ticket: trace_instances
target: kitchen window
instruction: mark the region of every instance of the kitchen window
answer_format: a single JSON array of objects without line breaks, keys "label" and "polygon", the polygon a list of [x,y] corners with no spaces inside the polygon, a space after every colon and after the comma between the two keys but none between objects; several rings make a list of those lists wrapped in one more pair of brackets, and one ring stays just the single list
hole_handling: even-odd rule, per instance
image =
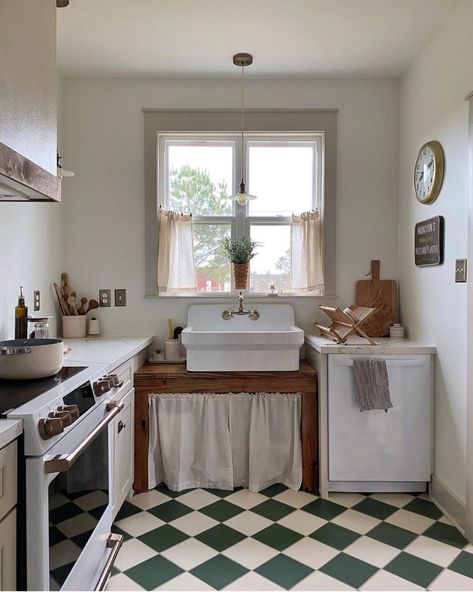
[{"label": "kitchen window", "polygon": [[[236,133],[158,133],[158,204],[168,210],[192,215],[192,225],[197,292],[203,294],[223,295],[232,291],[231,267],[223,251],[222,243],[225,238],[248,237],[261,243],[251,264],[250,287],[251,293],[268,293],[270,283],[283,293],[298,294],[291,281],[291,215],[316,210],[321,214],[323,206],[323,192],[324,134],[307,132],[289,133],[265,132],[261,133],[245,133],[243,141],[243,164],[241,160],[241,135]],[[240,180],[242,165],[248,192],[256,195],[257,199],[242,206],[227,198],[235,192]]]}]

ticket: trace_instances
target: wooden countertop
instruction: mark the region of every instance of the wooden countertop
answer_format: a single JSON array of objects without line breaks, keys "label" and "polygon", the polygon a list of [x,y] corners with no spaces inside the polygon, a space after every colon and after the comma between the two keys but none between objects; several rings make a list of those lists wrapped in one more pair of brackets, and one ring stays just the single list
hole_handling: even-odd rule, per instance
[{"label": "wooden countertop", "polygon": [[266,378],[270,377],[279,378],[288,378],[314,377],[317,373],[305,360],[301,360],[299,370],[295,371],[245,371],[197,372],[187,371],[185,364],[154,364],[146,363],[135,371],[135,385],[143,381],[148,381],[154,377],[160,377],[164,375],[168,377],[183,378],[192,379],[190,378],[202,379],[206,378],[213,379],[226,379],[230,378],[241,379],[245,379]]}]

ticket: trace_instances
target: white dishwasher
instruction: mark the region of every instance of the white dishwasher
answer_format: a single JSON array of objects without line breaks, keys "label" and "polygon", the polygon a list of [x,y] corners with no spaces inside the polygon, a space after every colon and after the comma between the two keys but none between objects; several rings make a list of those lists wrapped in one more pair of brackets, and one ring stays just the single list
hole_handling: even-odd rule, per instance
[{"label": "white dishwasher", "polygon": [[[328,355],[327,398],[328,426],[328,473],[329,489],[333,491],[424,491],[431,474],[431,390],[432,356],[427,354],[385,355],[352,354],[348,353]],[[354,387],[353,360],[357,358],[364,359],[370,358],[385,359],[387,366],[391,399],[393,407],[386,412],[382,410],[359,411]]]}]

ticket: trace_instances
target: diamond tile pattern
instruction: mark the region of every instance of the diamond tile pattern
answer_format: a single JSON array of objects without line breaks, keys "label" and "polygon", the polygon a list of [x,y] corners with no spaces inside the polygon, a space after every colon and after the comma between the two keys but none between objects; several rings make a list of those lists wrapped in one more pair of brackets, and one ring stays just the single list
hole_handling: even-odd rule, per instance
[{"label": "diamond tile pattern", "polygon": [[[138,494],[125,504],[117,517],[114,531],[124,535],[126,540],[109,583],[109,590],[129,589],[192,590],[269,590],[360,589],[364,590],[421,589],[441,590],[444,583],[450,590],[456,582],[461,589],[473,589],[473,554],[467,540],[425,495],[395,494],[335,494],[326,500],[307,493],[288,490],[284,485],[276,484],[255,495],[241,488],[235,491],[203,490],[171,492],[164,485],[144,494]],[[69,544],[61,530],[53,527],[52,534],[59,544]],[[53,574],[60,583],[68,573],[66,564]],[[71,539],[80,546],[81,533]]]}]

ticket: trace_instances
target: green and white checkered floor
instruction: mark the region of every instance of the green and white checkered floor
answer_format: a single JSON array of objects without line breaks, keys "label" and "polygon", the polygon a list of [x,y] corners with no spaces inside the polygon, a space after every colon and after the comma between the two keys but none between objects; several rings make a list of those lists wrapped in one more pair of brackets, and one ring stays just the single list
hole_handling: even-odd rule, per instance
[{"label": "green and white checkered floor", "polygon": [[134,496],[121,510],[115,524],[116,531],[124,535],[125,541],[117,559],[107,590],[289,590],[473,590],[473,547],[427,497],[404,494],[332,494],[328,501],[304,492],[296,492],[278,484],[260,493],[252,493],[247,490],[223,491],[200,489],[177,493],[162,487]]}]

